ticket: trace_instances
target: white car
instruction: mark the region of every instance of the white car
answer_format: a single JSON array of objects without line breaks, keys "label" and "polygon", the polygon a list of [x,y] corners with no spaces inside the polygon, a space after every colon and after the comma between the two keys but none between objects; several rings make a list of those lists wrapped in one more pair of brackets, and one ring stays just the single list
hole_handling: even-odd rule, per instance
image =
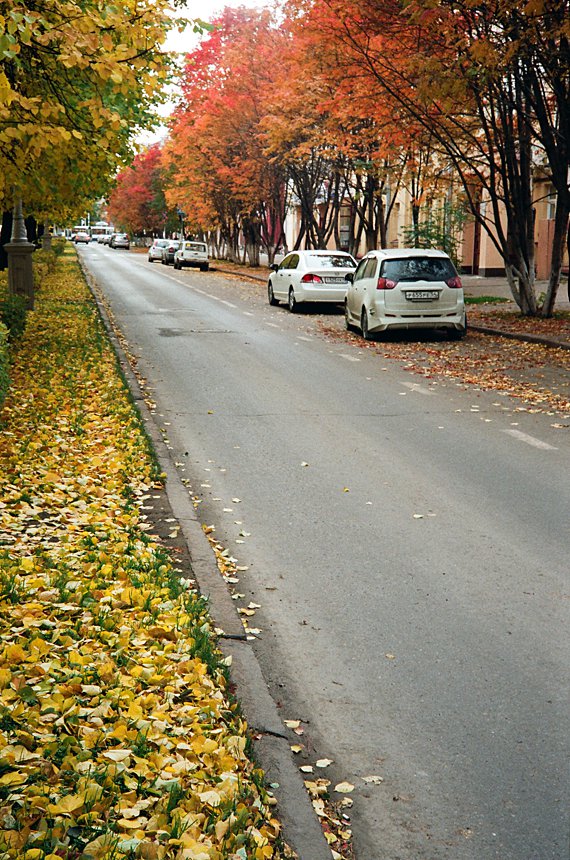
[{"label": "white car", "polygon": [[182,240],[174,255],[174,268],[179,270],[186,266],[197,267],[202,271],[208,271],[209,267],[208,252],[207,246],[204,242],[196,241]]},{"label": "white car", "polygon": [[153,262],[156,260],[162,260],[162,249],[168,246],[170,240],[166,239],[154,239],[152,244],[148,250],[148,261]]},{"label": "white car", "polygon": [[271,305],[277,305],[281,301],[287,302],[290,311],[295,312],[301,303],[309,302],[344,303],[348,284],[345,275],[349,272],[354,272],[357,265],[356,261],[348,252],[333,250],[299,250],[288,254],[280,264],[273,264],[273,270],[268,281],[268,300]]},{"label": "white car", "polygon": [[391,329],[435,328],[448,330],[453,337],[462,337],[466,334],[467,323],[462,283],[450,258],[442,251],[427,249],[399,249],[371,250],[359,263],[355,272],[348,275],[349,281],[345,304],[346,329],[357,326],[366,340],[372,339],[373,334]]}]

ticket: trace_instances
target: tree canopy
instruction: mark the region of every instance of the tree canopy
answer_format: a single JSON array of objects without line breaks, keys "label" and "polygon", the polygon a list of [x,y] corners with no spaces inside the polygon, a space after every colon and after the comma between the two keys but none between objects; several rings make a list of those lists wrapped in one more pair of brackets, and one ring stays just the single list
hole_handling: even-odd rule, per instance
[{"label": "tree canopy", "polygon": [[103,192],[118,166],[132,158],[132,143],[137,131],[155,123],[153,107],[161,99],[170,68],[169,57],[160,49],[172,24],[169,0],[122,0],[120,5],[101,0],[0,0],[0,206],[10,208],[15,190],[23,196],[26,210],[40,217],[47,215],[63,217]]}]

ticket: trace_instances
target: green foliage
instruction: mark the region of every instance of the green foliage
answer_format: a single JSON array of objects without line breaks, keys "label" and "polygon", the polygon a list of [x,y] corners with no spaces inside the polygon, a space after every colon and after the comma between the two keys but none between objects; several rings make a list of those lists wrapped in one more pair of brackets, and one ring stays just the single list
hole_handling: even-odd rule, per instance
[{"label": "green foliage", "polygon": [[432,248],[441,250],[448,254],[458,269],[461,269],[461,260],[459,256],[459,251],[463,228],[468,216],[468,211],[464,204],[454,204],[447,201],[440,207],[429,209],[419,224],[403,228],[402,232],[406,246],[421,248]]},{"label": "green foliage", "polygon": [[0,323],[8,332],[12,340],[21,336],[25,330],[26,322],[26,303],[24,297],[13,295],[9,295],[4,297],[0,297]]},{"label": "green foliage", "polygon": [[5,325],[0,322],[0,405],[3,403],[9,387],[10,382],[9,369],[8,335],[8,331]]}]

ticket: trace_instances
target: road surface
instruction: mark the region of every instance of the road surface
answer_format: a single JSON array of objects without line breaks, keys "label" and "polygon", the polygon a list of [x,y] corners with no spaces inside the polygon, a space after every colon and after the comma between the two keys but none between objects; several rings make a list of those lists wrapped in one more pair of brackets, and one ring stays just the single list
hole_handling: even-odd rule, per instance
[{"label": "road surface", "polygon": [[414,376],[399,363],[352,342],[326,340],[316,327],[316,312],[295,315],[267,304],[264,289],[223,275],[148,264],[146,256],[92,245],[78,252],[101,286],[145,378],[180,472],[201,499],[200,515],[246,570],[237,588],[241,606],[260,604],[250,624],[263,632],[253,646],[284,719],[301,719],[306,752],[299,765],[327,757],[334,762],[318,776],[355,785],[350,815],[357,860],[564,860],[568,852],[568,721],[569,687],[568,585],[569,443],[551,415],[516,412],[507,397]]}]

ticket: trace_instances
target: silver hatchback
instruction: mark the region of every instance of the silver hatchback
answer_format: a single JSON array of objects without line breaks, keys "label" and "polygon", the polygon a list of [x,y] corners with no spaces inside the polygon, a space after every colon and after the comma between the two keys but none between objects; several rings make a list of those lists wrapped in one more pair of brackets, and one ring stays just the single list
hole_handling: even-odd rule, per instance
[{"label": "silver hatchback", "polygon": [[466,332],[467,324],[462,283],[449,256],[442,251],[429,249],[400,249],[371,250],[360,262],[355,272],[346,275],[349,282],[345,303],[346,326],[349,330],[354,325],[360,328],[363,337],[367,340],[375,333],[393,329],[408,329],[431,328],[446,329],[453,337],[462,337]]}]

